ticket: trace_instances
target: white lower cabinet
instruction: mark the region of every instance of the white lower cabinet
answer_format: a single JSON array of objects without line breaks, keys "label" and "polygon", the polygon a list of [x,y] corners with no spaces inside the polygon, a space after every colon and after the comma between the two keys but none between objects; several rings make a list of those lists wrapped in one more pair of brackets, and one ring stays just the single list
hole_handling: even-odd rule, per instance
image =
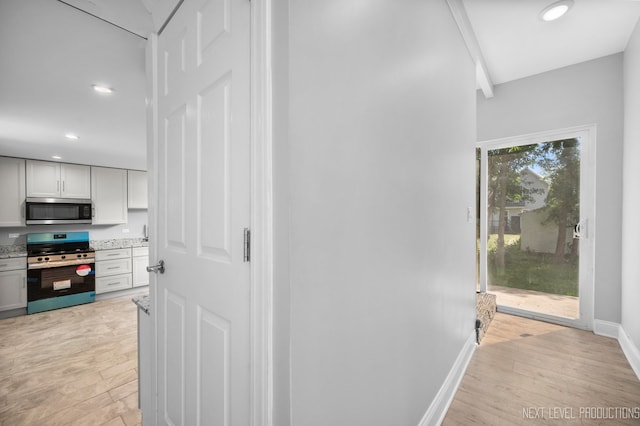
[{"label": "white lower cabinet", "polygon": [[96,290],[96,294],[106,293],[108,292],[132,288],[132,271],[131,248],[125,248],[123,249],[101,250],[95,252]]},{"label": "white lower cabinet", "polygon": [[124,274],[102,277],[96,277],[96,294],[106,293],[108,292],[132,288],[132,278],[130,273],[128,274]]},{"label": "white lower cabinet", "polygon": [[135,287],[149,285],[149,272],[147,272],[146,268],[149,264],[148,247],[134,247],[132,250],[132,263],[133,273],[132,271],[133,280],[132,284],[134,288]]},{"label": "white lower cabinet", "polygon": [[5,311],[15,309],[23,308],[27,306],[26,272],[26,258],[11,258],[9,259],[0,259],[0,311]]}]

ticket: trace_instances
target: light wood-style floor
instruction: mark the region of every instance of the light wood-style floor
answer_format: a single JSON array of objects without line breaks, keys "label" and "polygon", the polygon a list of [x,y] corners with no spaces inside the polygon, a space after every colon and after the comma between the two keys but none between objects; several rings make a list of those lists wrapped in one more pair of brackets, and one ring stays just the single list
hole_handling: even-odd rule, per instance
[{"label": "light wood-style floor", "polygon": [[0,320],[0,425],[5,426],[28,425],[141,425],[141,415],[138,409],[137,338],[137,326],[136,307],[131,301],[131,295],[108,300],[20,317]]},{"label": "light wood-style floor", "polygon": [[[444,426],[463,425],[539,425],[640,425],[640,382],[629,365],[616,340],[595,335],[591,332],[569,328],[498,313],[493,320],[485,337],[476,351],[443,423]],[[615,408],[630,409],[625,414]]]},{"label": "light wood-style floor", "polygon": [[[136,307],[127,296],[85,305],[9,319],[0,320],[0,425],[5,426],[28,425],[140,425],[141,417],[137,405],[137,344]],[[565,425],[639,425],[640,419],[586,419],[581,409],[620,407],[629,408],[640,407],[640,383],[629,366],[616,340],[586,332],[497,313],[487,334],[477,349],[443,424],[449,425],[527,425],[542,424]],[[562,415],[576,418],[562,419]]]}]

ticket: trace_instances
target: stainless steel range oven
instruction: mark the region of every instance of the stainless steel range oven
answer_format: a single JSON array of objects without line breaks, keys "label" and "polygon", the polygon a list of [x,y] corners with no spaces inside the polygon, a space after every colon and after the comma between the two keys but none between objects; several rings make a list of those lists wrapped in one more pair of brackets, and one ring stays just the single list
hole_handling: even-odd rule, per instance
[{"label": "stainless steel range oven", "polygon": [[64,232],[60,233],[33,233],[27,235],[27,313],[29,314],[81,304],[93,302],[95,298],[95,258],[94,251],[90,248],[88,232]]}]

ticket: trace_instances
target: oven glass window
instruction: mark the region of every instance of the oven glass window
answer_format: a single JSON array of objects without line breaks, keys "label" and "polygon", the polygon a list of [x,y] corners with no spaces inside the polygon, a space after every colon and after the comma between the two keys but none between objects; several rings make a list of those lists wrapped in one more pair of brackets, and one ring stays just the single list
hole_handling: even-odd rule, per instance
[{"label": "oven glass window", "polygon": [[27,270],[28,294],[28,301],[31,301],[72,294],[95,291],[95,274],[94,263],[87,264],[64,266],[40,269]]}]

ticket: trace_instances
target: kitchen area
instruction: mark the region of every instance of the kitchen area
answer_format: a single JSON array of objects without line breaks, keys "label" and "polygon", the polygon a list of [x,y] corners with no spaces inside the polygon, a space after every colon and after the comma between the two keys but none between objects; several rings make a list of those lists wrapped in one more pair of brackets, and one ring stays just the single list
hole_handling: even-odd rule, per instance
[{"label": "kitchen area", "polygon": [[[147,39],[154,26],[144,1],[91,1],[9,0],[0,2],[0,75],[0,229],[0,331],[4,337],[0,349],[0,424],[44,424],[44,418],[66,424],[77,418],[94,425],[120,417],[125,424],[137,424],[140,420],[139,382],[148,382],[148,363],[140,363],[138,347],[138,322],[149,325],[149,235],[147,153],[147,86],[145,58]],[[150,334],[142,345],[142,352],[151,348]]]},{"label": "kitchen area", "polygon": [[140,293],[149,285],[148,263],[147,204],[147,179],[144,171],[42,161],[21,158],[1,157],[0,162],[0,174],[3,184],[0,188],[0,197],[3,201],[0,211],[0,225],[3,231],[0,241],[0,318],[35,313],[122,295],[127,293]]},{"label": "kitchen area", "polygon": [[[87,420],[102,415],[121,417],[128,424],[139,424],[142,406],[150,407],[149,395],[139,385],[150,381],[150,364],[141,360],[150,357],[151,341],[148,294],[149,278],[149,255],[147,175],[145,171],[7,157],[0,157],[0,312],[0,329],[4,339],[0,347],[0,424],[36,424],[48,410],[66,420],[76,417]],[[107,415],[97,398],[105,399],[107,394],[114,399]],[[88,406],[86,413],[76,409],[79,402]],[[57,390],[42,388],[44,382]],[[50,396],[40,401],[39,394]]]}]

